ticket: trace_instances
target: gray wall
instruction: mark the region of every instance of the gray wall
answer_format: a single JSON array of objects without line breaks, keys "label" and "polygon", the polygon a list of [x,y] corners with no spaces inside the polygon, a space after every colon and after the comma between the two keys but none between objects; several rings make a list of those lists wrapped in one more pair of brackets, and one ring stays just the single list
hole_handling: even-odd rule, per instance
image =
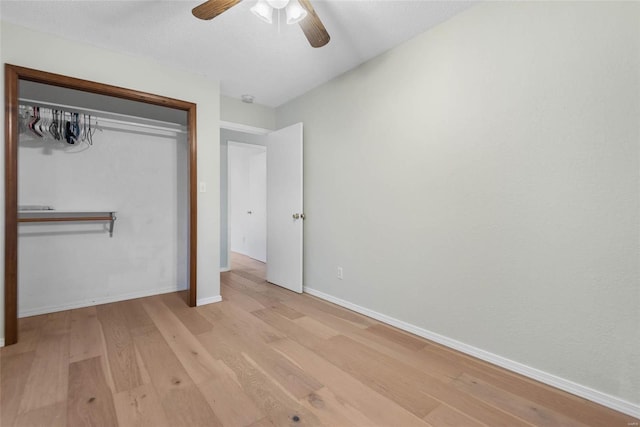
[{"label": "gray wall", "polygon": [[[330,82],[277,109],[278,128],[300,121],[305,124],[305,286],[488,352],[633,403],[640,403],[639,187],[640,47],[640,3],[572,2],[485,2]],[[336,280],[336,266],[344,267],[344,280]]]},{"label": "gray wall", "polygon": [[274,108],[255,103],[245,103],[238,99],[231,98],[226,96],[220,96],[221,118],[222,121],[242,124],[254,127],[274,130],[276,118]]}]

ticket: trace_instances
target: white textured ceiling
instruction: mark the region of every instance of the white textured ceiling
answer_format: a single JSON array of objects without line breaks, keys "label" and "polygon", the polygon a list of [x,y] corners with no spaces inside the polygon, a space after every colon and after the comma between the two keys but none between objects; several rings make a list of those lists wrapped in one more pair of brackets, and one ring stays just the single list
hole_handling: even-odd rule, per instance
[{"label": "white textured ceiling", "polygon": [[298,25],[270,25],[261,21],[249,11],[255,0],[245,0],[211,21],[203,21],[192,17],[191,9],[202,2],[189,0],[169,1],[19,1],[1,0],[0,15],[2,20],[64,37],[81,40],[101,47],[149,58],[220,80],[222,94],[236,98],[244,94],[254,95],[257,103],[276,107],[290,100],[377,55],[446,20],[474,4],[468,1],[380,0],[311,0],[331,37],[330,44],[318,49],[311,48]]}]

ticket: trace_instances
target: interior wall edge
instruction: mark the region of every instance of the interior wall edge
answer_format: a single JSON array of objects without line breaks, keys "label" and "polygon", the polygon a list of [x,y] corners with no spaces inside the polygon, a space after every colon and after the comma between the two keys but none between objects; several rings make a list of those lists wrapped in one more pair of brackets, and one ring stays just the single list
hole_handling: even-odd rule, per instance
[{"label": "interior wall edge", "polygon": [[572,394],[640,419],[640,405],[636,404],[549,373],[526,365],[448,337],[395,318],[358,305],[312,288],[304,286],[304,292],[316,297],[372,318],[389,325],[437,343],[449,348],[482,360]]}]

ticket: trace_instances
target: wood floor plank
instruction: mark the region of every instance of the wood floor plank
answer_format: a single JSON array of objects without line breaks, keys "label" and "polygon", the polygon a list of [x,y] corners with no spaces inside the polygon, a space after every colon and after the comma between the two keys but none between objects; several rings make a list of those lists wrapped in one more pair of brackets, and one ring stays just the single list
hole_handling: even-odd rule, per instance
[{"label": "wood floor plank", "polygon": [[344,335],[364,345],[404,363],[445,382],[448,382],[460,376],[463,372],[463,365],[452,360],[444,360],[439,357],[433,357],[431,353],[420,351],[411,350],[406,347],[388,339],[371,333],[368,329],[363,330],[354,327],[351,331],[344,333]]},{"label": "wood floor plank", "polygon": [[20,405],[19,413],[24,413],[65,401],[67,397],[68,383],[69,351],[69,329],[70,311],[65,311],[47,315],[46,321],[44,322],[31,367]]},{"label": "wood floor plank", "polygon": [[276,427],[274,423],[271,421],[269,417],[264,417],[251,424],[250,424],[245,427]]},{"label": "wood floor plank", "polygon": [[421,419],[441,403],[427,394],[416,393],[419,379],[418,371],[413,369],[344,336],[335,336],[314,349],[317,353],[349,374],[353,376],[374,390],[397,403]]},{"label": "wood floor plank", "polygon": [[505,369],[440,346],[429,346],[420,351],[428,353],[433,357],[438,357],[443,361],[449,361],[463,366],[464,371],[473,376],[552,410],[562,413],[571,414],[571,418],[588,425],[603,426],[623,425],[640,421],[629,416],[594,403],[582,398],[575,396],[529,378],[510,372]]},{"label": "wood floor plank", "polygon": [[319,382],[286,359],[275,354],[266,348],[262,351],[246,353],[241,354],[253,367],[271,380],[293,399],[300,399],[304,398],[323,386]]},{"label": "wood floor plank", "polygon": [[[134,345],[136,360],[139,368],[140,374],[142,381],[142,383],[146,385],[151,383],[151,378],[148,372],[137,347]],[[137,330],[137,334],[141,334],[141,330]],[[153,330],[155,330],[155,327],[153,327]],[[111,388],[114,389],[115,391],[115,388]]]},{"label": "wood floor plank", "polygon": [[428,422],[435,427],[492,427],[488,425],[483,424],[460,412],[444,404],[439,406],[424,417],[424,420]]},{"label": "wood floor plank", "polygon": [[300,399],[321,388],[323,386],[317,380],[294,364],[274,351],[263,342],[254,339],[250,336],[243,336],[235,329],[235,325],[230,325],[225,322],[221,322],[220,328],[216,330],[218,337],[226,342],[231,344],[236,348],[242,349],[241,354],[255,369],[260,371],[294,399]]},{"label": "wood floor plank", "polygon": [[106,345],[108,362],[115,387],[115,392],[119,392],[129,390],[137,387],[143,384],[136,358],[133,342],[127,322],[126,312],[124,310],[124,305],[116,303],[97,306],[97,313],[99,322],[100,322]]},{"label": "wood floor plank", "polygon": [[231,255],[231,265],[233,270],[239,269],[247,271],[255,271],[255,274],[261,277],[265,277],[266,268],[266,264],[263,262],[238,253],[232,252]]},{"label": "wood floor plank", "polygon": [[36,409],[34,409],[20,415],[17,419],[14,425],[17,427],[65,427],[72,424],[67,423],[67,402],[60,402]]},{"label": "wood floor plank", "polygon": [[142,333],[149,328],[153,329],[155,326],[144,309],[142,303],[147,300],[157,298],[155,297],[151,297],[147,298],[142,298],[126,301],[119,302],[118,304],[121,308],[120,313],[124,314],[124,318],[127,327],[131,334]]},{"label": "wood floor plank", "polygon": [[222,427],[223,425],[219,419],[213,412],[198,388],[193,384],[184,388],[178,388],[170,390],[166,396],[162,398],[162,405],[166,408],[167,422],[171,427]]},{"label": "wood floor plank", "polygon": [[[261,411],[265,414],[272,423],[277,426],[295,425],[300,426],[315,426],[322,425],[321,421],[316,416],[297,401],[293,399],[271,380],[258,370],[241,354],[237,351],[232,342],[228,340],[224,328],[216,329],[210,332],[199,335],[199,339],[209,352],[222,360],[235,374],[238,382],[244,391]],[[299,417],[299,421],[294,424],[293,417]]]},{"label": "wood floor plank", "polygon": [[265,279],[259,275],[254,274],[245,270],[240,269],[236,269],[231,271],[231,277],[235,276],[239,276],[255,283],[264,283]]},{"label": "wood floor plank", "polygon": [[101,356],[72,363],[69,367],[69,388],[67,404],[67,421],[70,426],[117,426],[118,422],[113,401],[112,391],[107,384],[102,367]]},{"label": "wood floor plank", "polygon": [[247,395],[236,381],[231,377],[236,375],[229,368],[229,374],[211,378],[204,382],[198,384],[198,386],[209,405],[217,416],[225,426],[245,426],[250,425],[262,419],[265,415],[254,403]]},{"label": "wood floor plank", "polygon": [[372,325],[372,323],[368,323],[351,314],[353,312],[344,312],[340,310],[335,310],[327,308],[323,310],[319,308],[320,306],[316,299],[303,293],[302,298],[294,300],[287,301],[286,304],[298,311],[305,314],[305,316],[312,318],[324,324],[328,327],[342,333],[352,332],[354,328],[361,329],[365,329]]},{"label": "wood floor plank", "polygon": [[252,314],[264,322],[276,329],[289,338],[294,340],[302,344],[307,347],[312,348],[319,344],[321,340],[325,339],[324,335],[319,334],[317,329],[306,329],[297,322],[291,321],[268,309],[253,312]]},{"label": "wood floor plank", "polygon": [[407,427],[418,426],[424,427],[427,423],[396,403],[351,376],[312,350],[289,339],[284,339],[270,344],[271,347],[276,349],[294,361],[306,371],[317,377],[322,379],[324,385],[331,390],[338,400],[348,404],[371,420],[372,425],[385,426],[390,426],[394,425]]},{"label": "wood floor plank", "polygon": [[276,303],[272,304],[268,307],[277,313],[291,320],[299,319],[305,316],[298,311],[282,303]]},{"label": "wood floor plank", "polygon": [[133,337],[135,345],[153,384],[161,399],[167,395],[170,390],[177,388],[183,388],[194,384],[187,372],[169,346],[157,328],[149,329],[144,333],[137,334]]},{"label": "wood floor plank", "polygon": [[268,307],[272,304],[277,304],[280,300],[261,291],[261,287],[263,286],[235,274],[231,274],[224,282],[226,288],[230,288],[242,293],[243,294],[259,303],[265,307]]},{"label": "wood floor plank", "polygon": [[203,317],[198,311],[193,309],[187,305],[186,300],[187,298],[186,291],[176,293],[170,293],[162,295],[161,298],[164,303],[180,320],[189,330],[194,336],[211,330],[212,326],[210,322]]},{"label": "wood floor plank", "polygon": [[309,332],[323,339],[328,339],[335,336],[339,335],[339,332],[327,326],[323,323],[311,317],[304,316],[299,318],[293,319],[296,323]]},{"label": "wood floor plank", "polygon": [[267,308],[262,304],[253,298],[249,298],[243,293],[238,291],[233,288],[228,286],[224,286],[221,290],[223,301],[230,302],[245,311],[250,312]]},{"label": "wood floor plank", "polygon": [[551,425],[561,427],[586,427],[586,425],[535,403],[476,378],[465,373],[452,382],[455,387],[506,412],[511,413],[535,425]]},{"label": "wood floor plank", "polygon": [[416,336],[387,325],[381,324],[376,324],[367,328],[366,330],[377,336],[384,338],[389,341],[396,343],[410,350],[418,351],[427,346],[427,344],[424,339],[422,339]]},{"label": "wood floor plank", "polygon": [[282,333],[263,322],[251,314],[240,309],[232,304],[228,304],[224,302],[218,304],[218,307],[224,316],[218,319],[218,323],[222,323],[227,327],[236,333],[249,341],[257,341],[267,343],[286,337]]},{"label": "wood floor plank", "polygon": [[70,311],[70,342],[69,359],[70,363],[104,355],[106,355],[106,350],[103,344],[104,340],[100,323],[97,319],[97,311],[95,306]]},{"label": "wood floor plank", "polygon": [[[445,402],[460,411],[489,425],[511,427],[529,425],[514,414],[509,414],[494,407],[465,393],[460,393],[452,386],[411,367],[380,353],[346,337],[338,336],[327,341],[331,344],[315,349],[323,356],[370,386],[411,411],[419,417],[424,417],[441,402]],[[375,376],[371,376],[370,372],[375,372]],[[406,393],[412,389],[415,393]]]},{"label": "wood floor plank", "polygon": [[326,302],[310,295],[304,294],[299,300],[304,305],[305,309],[299,311],[306,313],[306,308],[310,308],[343,320],[363,328],[363,329],[378,323],[374,320],[365,316],[342,307],[332,304]]},{"label": "wood floor plank", "polygon": [[19,412],[20,404],[28,377],[35,355],[35,351],[25,353],[16,353],[11,355],[7,355],[3,352],[0,353],[0,426],[12,426]]},{"label": "wood floor plank", "polygon": [[326,424],[332,426],[351,426],[355,427],[362,426],[374,426],[376,423],[354,408],[347,402],[335,396],[332,391],[325,387],[312,393],[302,400],[303,404],[320,419]]},{"label": "wood floor plank", "polygon": [[218,376],[220,371],[219,362],[214,359],[206,350],[196,338],[172,311],[159,299],[150,299],[142,304],[143,306],[155,324],[161,334],[194,383],[199,383],[205,381],[213,376]]},{"label": "wood floor plank", "polygon": [[160,399],[161,404],[165,410],[169,425],[174,426],[221,426],[222,424],[213,412],[205,399],[175,354],[158,329],[148,329],[147,332],[134,335],[134,341]]},{"label": "wood floor plank", "polygon": [[114,404],[118,420],[119,427],[170,427],[167,421],[167,417],[161,404],[158,396],[154,388],[151,384],[145,384],[134,389],[121,392],[114,395]]}]

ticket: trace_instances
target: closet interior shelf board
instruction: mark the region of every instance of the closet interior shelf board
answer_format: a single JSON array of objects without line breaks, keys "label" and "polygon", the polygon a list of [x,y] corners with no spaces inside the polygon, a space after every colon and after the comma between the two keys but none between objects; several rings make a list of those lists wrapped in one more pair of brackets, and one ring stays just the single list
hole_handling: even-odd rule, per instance
[{"label": "closet interior shelf board", "polygon": [[109,234],[112,238],[116,218],[116,211],[105,210],[99,211],[70,211],[48,210],[23,210],[18,212],[18,223],[50,222],[100,222],[104,221],[109,222]]}]

